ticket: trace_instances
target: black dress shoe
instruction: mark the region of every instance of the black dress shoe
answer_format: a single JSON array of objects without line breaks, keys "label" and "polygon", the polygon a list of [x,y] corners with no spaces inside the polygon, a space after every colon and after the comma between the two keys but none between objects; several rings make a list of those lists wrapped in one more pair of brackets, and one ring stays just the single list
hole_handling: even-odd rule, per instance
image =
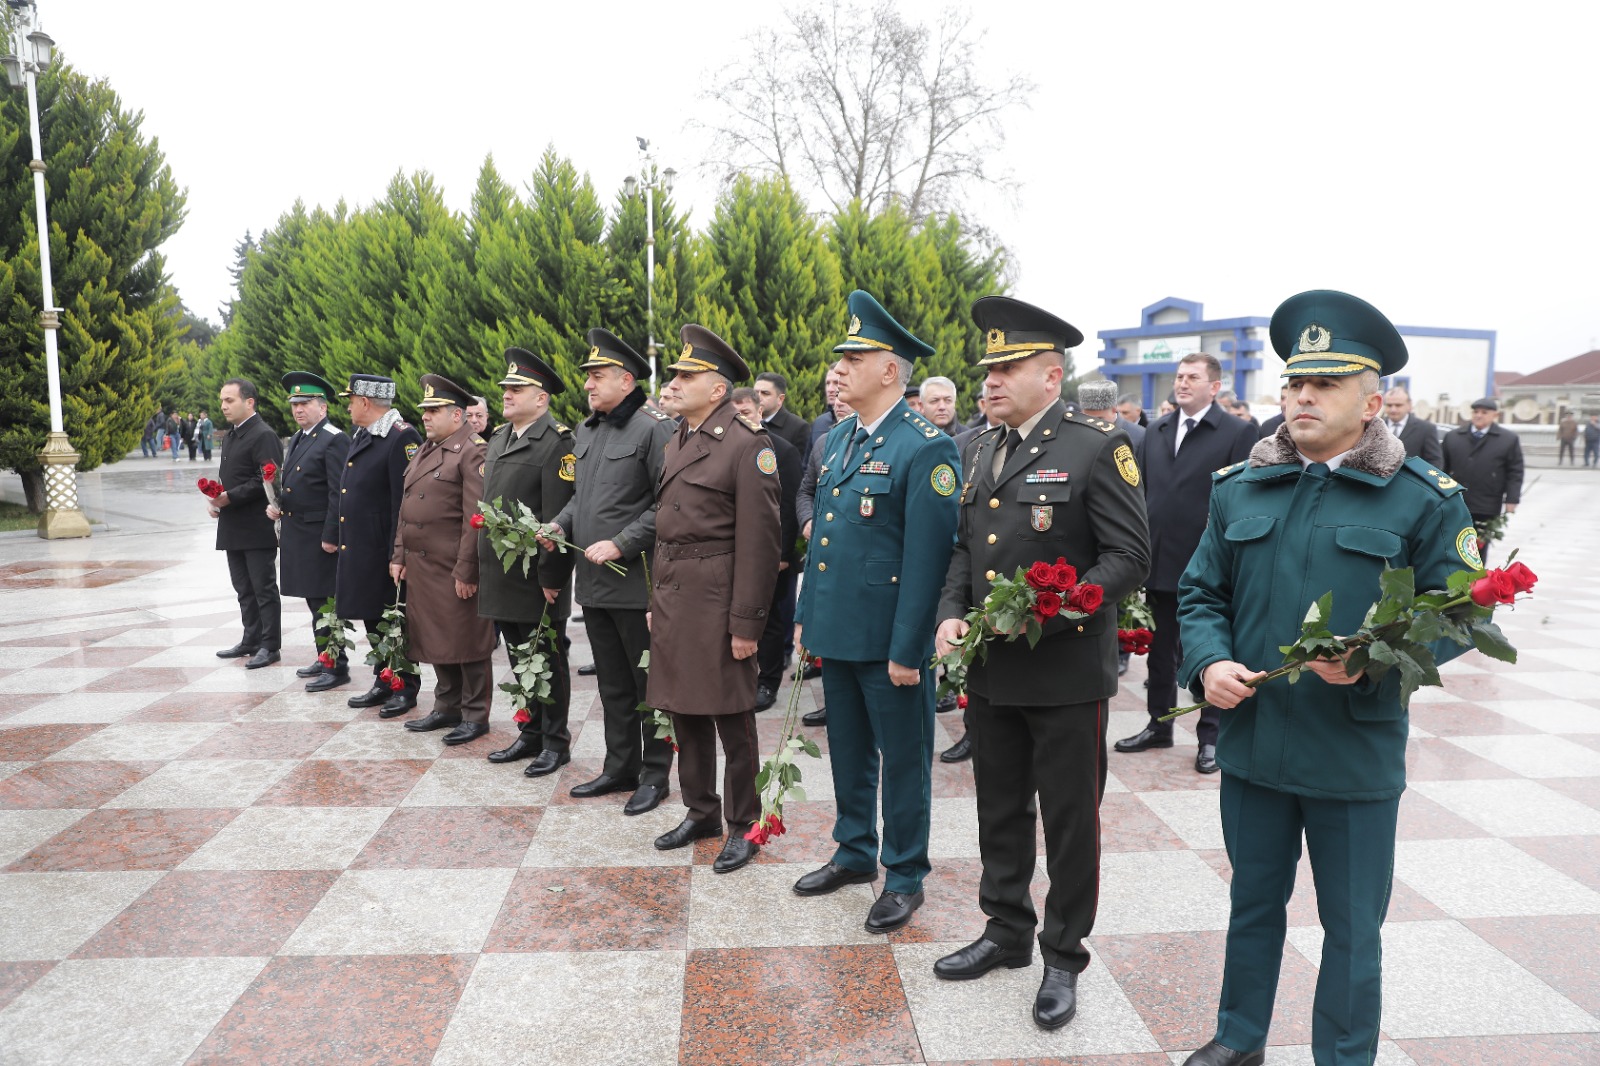
[{"label": "black dress shoe", "polygon": [[308,692],[318,692],[325,691],[348,684],[352,678],[347,670],[342,671],[324,672],[307,683],[304,690]]},{"label": "black dress shoe", "polygon": [[1195,760],[1195,770],[1202,774],[1210,774],[1218,772],[1219,768],[1216,759],[1216,749],[1214,744],[1201,744]]},{"label": "black dress shoe", "polygon": [[[489,727],[486,723],[462,721],[454,729],[443,737],[443,744],[454,746],[470,742],[480,738],[489,732]],[[408,722],[408,727],[413,724]]]},{"label": "black dress shoe", "polygon": [[813,662],[807,664],[802,671],[802,680],[811,680],[820,677],[822,672],[821,668]]},{"label": "black dress shoe", "polygon": [[1135,753],[1154,748],[1169,748],[1173,746],[1173,739],[1171,733],[1161,734],[1148,727],[1133,736],[1116,741],[1114,746],[1116,751],[1126,753]]},{"label": "black dress shoe", "polygon": [[667,785],[640,784],[623,807],[623,813],[630,816],[642,814],[654,809],[671,793]]},{"label": "black dress shoe", "polygon": [[958,706],[958,696],[954,693],[949,693],[939,698],[936,703],[935,711],[940,714],[949,712],[955,710]]},{"label": "black dress shoe", "polygon": [[970,759],[972,755],[970,736],[964,734],[963,737],[940,755],[941,762],[948,763],[958,763]]},{"label": "black dress shoe", "polygon": [[831,861],[822,867],[806,874],[799,878],[793,887],[795,893],[802,896],[817,896],[832,893],[849,884],[870,883],[876,879],[876,871],[864,872],[853,870]]},{"label": "black dress shoe", "polygon": [[823,707],[803,715],[801,720],[803,725],[811,727],[818,727],[825,726],[827,722],[826,709]]},{"label": "black dress shoe", "polygon": [[598,778],[574,786],[570,791],[570,795],[577,798],[587,798],[601,796],[620,791],[632,791],[638,788],[637,778],[615,778],[603,773]]},{"label": "black dress shoe", "polygon": [[554,772],[562,766],[570,762],[570,753],[566,752],[559,753],[546,749],[535,756],[523,772],[525,777],[534,778],[545,776]]},{"label": "black dress shoe", "polygon": [[1034,1021],[1041,1027],[1047,1030],[1059,1029],[1071,1021],[1076,1011],[1076,995],[1077,973],[1046,965],[1033,1010]]},{"label": "black dress shoe", "polygon": [[241,643],[226,649],[216,652],[217,658],[226,659],[240,658],[254,655],[259,648],[253,646],[249,646]]},{"label": "black dress shoe", "polygon": [[384,685],[374,684],[364,693],[350,697],[347,701],[347,706],[354,708],[364,708],[383,705],[392,694],[390,689]]},{"label": "black dress shoe", "polygon": [[580,676],[594,676],[596,673],[596,666],[592,663],[578,667],[577,672]]},{"label": "black dress shoe", "polygon": [[1261,1066],[1265,1061],[1264,1049],[1248,1052],[1235,1051],[1225,1047],[1213,1040],[1183,1061],[1185,1066]]},{"label": "black dress shoe", "polygon": [[713,863],[713,873],[722,874],[734,871],[752,861],[760,850],[759,845],[737,833],[730,833],[719,854]]},{"label": "black dress shoe", "polygon": [[708,819],[699,821],[686,817],[677,827],[654,840],[654,847],[659,850],[673,850],[690,845],[697,839],[720,837],[723,831],[720,822]]},{"label": "black dress shoe", "polygon": [[1033,954],[1031,942],[1019,948],[1005,948],[986,938],[981,938],[971,944],[936,961],[932,969],[937,977],[947,980],[968,980],[977,978],[999,967],[1022,968],[1030,966],[1033,960]]},{"label": "black dress shoe", "polygon": [[771,708],[776,702],[776,691],[772,688],[761,684],[757,690],[754,710],[758,712]]},{"label": "black dress shoe", "polygon": [[313,678],[324,672],[324,668],[319,661],[307,666],[301,667],[296,670],[296,676],[300,678]]},{"label": "black dress shoe", "polygon": [[459,713],[449,713],[436,710],[421,719],[405,722],[404,726],[408,731],[421,732],[434,731],[448,726],[452,727],[462,724]]},{"label": "black dress shoe", "polygon": [[401,716],[414,709],[417,705],[417,698],[416,693],[403,690],[399,692],[393,692],[380,708],[378,716],[384,719],[389,719]]},{"label": "black dress shoe", "polygon": [[256,651],[244,664],[246,669],[258,669],[281,661],[281,655],[278,651],[262,648]]},{"label": "black dress shoe", "polygon": [[519,733],[510,745],[505,748],[491,752],[487,756],[487,761],[497,764],[516,761],[538,755],[543,751],[541,743],[529,740],[526,734]]},{"label": "black dress shoe", "polygon": [[924,900],[924,894],[921,890],[909,894],[886,890],[874,903],[864,924],[867,933],[886,934],[906,925]]}]

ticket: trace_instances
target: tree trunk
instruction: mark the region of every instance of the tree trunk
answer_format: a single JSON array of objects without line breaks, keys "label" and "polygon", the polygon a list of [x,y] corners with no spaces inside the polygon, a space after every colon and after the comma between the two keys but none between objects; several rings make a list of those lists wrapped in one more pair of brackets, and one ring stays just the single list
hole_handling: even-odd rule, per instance
[{"label": "tree trunk", "polygon": [[41,471],[21,471],[20,475],[22,479],[27,507],[32,514],[41,514],[45,508],[46,496],[43,476]]}]

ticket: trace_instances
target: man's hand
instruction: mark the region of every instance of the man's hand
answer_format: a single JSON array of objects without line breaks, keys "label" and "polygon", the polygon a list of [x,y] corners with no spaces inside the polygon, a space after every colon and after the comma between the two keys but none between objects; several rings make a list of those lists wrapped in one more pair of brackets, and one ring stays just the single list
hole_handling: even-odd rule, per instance
[{"label": "man's hand", "polygon": [[212,506],[218,509],[228,506],[231,501],[226,491],[222,492],[216,497],[212,499]]},{"label": "man's hand", "polygon": [[787,561],[780,561],[778,567],[779,572],[781,573],[789,569],[790,565]]},{"label": "man's hand", "polygon": [[803,648],[802,635],[802,624],[797,623],[794,627],[793,638],[793,643],[796,648]]},{"label": "man's hand", "polygon": [[952,652],[956,643],[967,634],[970,629],[969,624],[961,619],[948,619],[939,624],[936,634],[936,653],[940,658]]},{"label": "man's hand", "polygon": [[282,512],[275,504],[270,504],[265,508],[265,512],[269,519],[276,521],[282,517]]},{"label": "man's hand", "polygon": [[1348,675],[1346,663],[1350,653],[1346,652],[1339,658],[1314,660],[1306,664],[1308,668],[1326,683],[1337,685],[1347,685],[1355,683],[1365,676],[1364,670],[1353,676]]},{"label": "man's hand", "polygon": [[405,580],[406,572],[406,568],[400,564],[391,563],[389,566],[389,573],[393,581],[398,582]]},{"label": "man's hand", "polygon": [[1254,689],[1244,683],[1263,675],[1264,671],[1253,671],[1236,661],[1220,661],[1210,665],[1203,671],[1202,678],[1205,701],[1221,709],[1230,709],[1254,694]]},{"label": "man's hand", "polygon": [[1505,506],[1505,513],[1510,514],[1515,514],[1518,505],[1513,503],[1507,503]]},{"label": "man's hand", "polygon": [[321,543],[321,548],[325,553],[332,554],[338,551],[337,545],[325,541]]},{"label": "man's hand", "polygon": [[808,520],[805,524],[801,531],[801,536],[809,541],[811,534],[813,524],[813,520]]},{"label": "man's hand", "polygon": [[645,615],[647,627],[647,632],[653,632],[653,611],[647,610]]},{"label": "man's hand", "polygon": [[607,562],[621,559],[622,553],[611,539],[595,542],[584,551],[585,559],[596,565],[602,565]]},{"label": "man's hand", "polygon": [[743,661],[756,653],[758,645],[757,641],[732,635],[731,640],[732,653],[735,660]]},{"label": "man's hand", "polygon": [[889,677],[892,683],[897,686],[909,686],[918,684],[922,678],[920,671],[914,668],[902,666],[890,660],[887,665]]},{"label": "man's hand", "polygon": [[[538,538],[539,545],[545,550],[550,551],[555,551],[557,547],[554,541],[543,537]],[[565,538],[567,533],[554,523],[549,523],[550,528],[559,536]]]},{"label": "man's hand", "polygon": [[563,590],[559,588],[541,588],[545,600],[549,604],[554,604],[561,594]]},{"label": "man's hand", "polygon": [[468,584],[456,579],[454,583],[456,593],[459,599],[465,600],[471,598],[476,594],[478,587],[476,584]]}]

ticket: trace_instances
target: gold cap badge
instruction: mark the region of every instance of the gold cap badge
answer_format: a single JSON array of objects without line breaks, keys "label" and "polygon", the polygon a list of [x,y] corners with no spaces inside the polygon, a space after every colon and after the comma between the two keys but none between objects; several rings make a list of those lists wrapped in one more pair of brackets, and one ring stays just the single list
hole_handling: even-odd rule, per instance
[{"label": "gold cap badge", "polygon": [[848,331],[849,335],[856,335],[860,333],[861,329],[861,322],[858,316],[852,316],[850,320]]},{"label": "gold cap badge", "polygon": [[1330,331],[1324,327],[1313,323],[1304,329],[1299,338],[1297,349],[1299,353],[1311,353],[1326,352],[1331,349],[1332,339]]}]

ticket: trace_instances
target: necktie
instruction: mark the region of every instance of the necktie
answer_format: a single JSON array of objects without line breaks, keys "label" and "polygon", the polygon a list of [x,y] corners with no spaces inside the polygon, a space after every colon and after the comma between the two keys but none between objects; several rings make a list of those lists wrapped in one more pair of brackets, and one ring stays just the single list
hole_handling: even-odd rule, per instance
[{"label": "necktie", "polygon": [[1327,463],[1315,462],[1308,465],[1306,469],[1306,473],[1319,478],[1326,478],[1330,476],[1330,469]]},{"label": "necktie", "polygon": [[1182,444],[1187,438],[1188,434],[1192,432],[1196,425],[1196,420],[1191,417],[1185,419],[1183,423],[1184,433],[1178,440],[1175,452],[1180,449]]},{"label": "necktie", "polygon": [[371,435],[365,427],[356,428],[356,430],[352,436],[352,446],[365,440]]},{"label": "necktie", "polygon": [[1399,422],[1391,422],[1391,428],[1392,432],[1396,437],[1400,436],[1402,430],[1403,424]]},{"label": "necktie", "polygon": [[1008,462],[1022,442],[1022,437],[1018,429],[1009,429],[1004,448],[1004,461]]},{"label": "necktie", "polygon": [[1472,431],[1472,435],[1475,441],[1482,441],[1486,431],[1476,429]]},{"label": "necktie", "polygon": [[869,433],[865,427],[860,427],[853,436],[846,454],[846,462],[841,466],[841,470],[847,470],[854,466],[862,447],[868,439]]}]

